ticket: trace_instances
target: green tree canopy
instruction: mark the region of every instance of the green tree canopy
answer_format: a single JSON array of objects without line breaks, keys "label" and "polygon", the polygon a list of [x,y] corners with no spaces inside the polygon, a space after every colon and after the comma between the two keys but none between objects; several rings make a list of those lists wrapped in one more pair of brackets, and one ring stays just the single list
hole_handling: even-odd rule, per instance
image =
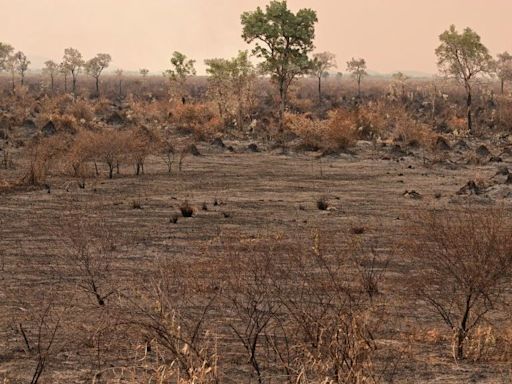
[{"label": "green tree canopy", "polygon": [[172,56],[170,60],[172,67],[165,72],[169,77],[172,80],[180,82],[184,82],[188,76],[192,76],[196,74],[196,71],[194,67],[195,60],[189,59],[182,53],[175,51]]},{"label": "green tree canopy", "polygon": [[493,68],[493,60],[487,49],[483,44],[479,35],[470,28],[466,28],[460,34],[452,24],[449,29],[441,34],[439,37],[441,43],[435,51],[438,58],[438,66],[441,73],[448,77],[456,80],[465,87],[466,92],[467,118],[468,129],[472,131],[472,114],[471,110],[472,100],[472,85],[477,76],[491,73]]},{"label": "green tree canopy", "polygon": [[314,48],[313,42],[315,35],[315,23],[318,22],[316,12],[310,9],[300,9],[297,13],[293,13],[288,7],[286,1],[273,0],[266,7],[265,11],[258,7],[255,11],[242,13],[241,18],[243,29],[242,37],[248,43],[256,42],[252,53],[257,57],[262,59],[261,68],[265,73],[269,73],[279,86],[280,104],[280,125],[282,129],[284,111],[286,107],[288,89],[292,81],[299,75],[306,74],[310,69],[310,60],[308,55]]}]

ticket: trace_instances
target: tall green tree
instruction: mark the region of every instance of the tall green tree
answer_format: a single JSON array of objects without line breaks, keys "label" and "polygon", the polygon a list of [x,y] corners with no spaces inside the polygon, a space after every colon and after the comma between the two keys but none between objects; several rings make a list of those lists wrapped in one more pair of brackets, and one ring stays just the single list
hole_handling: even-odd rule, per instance
[{"label": "tall green tree", "polygon": [[479,35],[470,28],[466,28],[460,34],[452,24],[449,29],[441,34],[439,37],[441,43],[435,51],[438,58],[438,66],[441,72],[447,77],[454,79],[464,86],[466,93],[467,119],[467,126],[469,131],[473,130],[472,121],[472,87],[476,79],[479,75],[483,75],[491,73],[493,69],[493,60],[487,49],[483,44]]},{"label": "tall green tree", "polygon": [[84,66],[86,73],[95,79],[95,84],[96,94],[99,98],[100,94],[99,83],[99,79],[103,71],[109,66],[112,59],[110,55],[105,53],[98,53],[97,55],[86,62]]},{"label": "tall green tree", "polygon": [[318,92],[319,102],[323,101],[322,100],[322,79],[328,74],[327,70],[337,67],[336,61],[336,57],[333,53],[327,52],[321,52],[313,55],[313,59],[311,65],[311,74],[318,79]]},{"label": "tall green tree", "polygon": [[501,94],[504,94],[504,86],[506,81],[512,81],[512,55],[507,52],[502,53],[497,55],[496,66],[496,73],[500,81],[501,90]]},{"label": "tall green tree", "polygon": [[186,92],[185,90],[187,77],[196,75],[195,64],[195,60],[188,59],[186,55],[175,50],[170,60],[172,68],[165,71],[164,75],[168,76],[169,80],[173,83],[182,99],[182,103],[185,104],[186,100],[185,96]]},{"label": "tall green tree", "polygon": [[283,118],[287,103],[288,89],[293,80],[298,76],[308,73],[311,67],[308,55],[314,49],[315,25],[317,18],[316,12],[310,9],[300,9],[297,13],[293,13],[288,7],[286,1],[273,0],[266,7],[265,12],[259,7],[254,11],[241,14],[241,21],[243,28],[242,38],[248,43],[256,42],[253,54],[257,57],[263,59],[261,67],[264,72],[271,75],[272,79],[277,83],[280,98],[279,119],[280,128],[283,129]]},{"label": "tall green tree", "polygon": [[358,89],[358,97],[362,96],[361,95],[361,82],[363,77],[369,75],[366,71],[367,68],[365,59],[361,58],[357,59],[353,58],[347,62],[347,71],[349,71],[354,79],[357,81]]}]

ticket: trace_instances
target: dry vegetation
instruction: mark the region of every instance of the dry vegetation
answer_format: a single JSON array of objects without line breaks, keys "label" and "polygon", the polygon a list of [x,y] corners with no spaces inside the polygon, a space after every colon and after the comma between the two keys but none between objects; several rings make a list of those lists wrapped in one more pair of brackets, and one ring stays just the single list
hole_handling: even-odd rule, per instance
[{"label": "dry vegetation", "polygon": [[166,84],[150,77],[142,81],[125,76],[123,83],[124,97],[119,97],[116,79],[105,78],[102,99],[89,95],[85,84],[81,97],[36,90],[38,79],[27,77],[25,86],[2,95],[0,102],[0,378],[3,383],[288,383],[292,384],[465,382],[506,383],[511,381],[512,329],[510,304],[512,263],[509,166],[512,160],[511,105],[510,96],[495,97],[482,92],[473,134],[464,131],[464,99],[451,83],[437,84],[435,92],[427,81],[417,80],[398,91],[385,80],[366,80],[359,98],[354,83],[333,78],[324,80],[322,101],[318,102],[315,80],[303,79],[292,89],[283,127],[277,123],[274,89],[265,81],[253,79],[242,107],[233,96],[218,105],[210,85],[202,78],[189,79],[187,103],[169,98]]}]

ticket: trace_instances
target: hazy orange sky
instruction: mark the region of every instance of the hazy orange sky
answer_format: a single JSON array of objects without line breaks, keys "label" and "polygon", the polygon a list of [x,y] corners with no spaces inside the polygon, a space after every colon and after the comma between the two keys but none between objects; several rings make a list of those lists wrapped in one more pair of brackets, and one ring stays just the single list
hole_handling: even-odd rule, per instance
[{"label": "hazy orange sky", "polygon": [[[20,0],[0,0],[0,9],[3,15],[0,25],[0,41],[9,43],[27,54],[37,69],[46,58],[60,61],[65,47],[76,47],[87,59],[99,52],[111,53],[113,59],[112,68],[135,70],[144,67],[156,72],[169,67],[171,51],[178,50],[197,60],[200,74],[204,58],[231,57],[239,50],[248,48],[241,38],[240,13],[268,3],[262,0]],[[454,23],[459,29],[469,26],[479,33],[492,54],[512,49],[512,0],[350,0],[288,0],[289,7],[295,10],[305,7],[316,9],[319,20],[316,37],[316,51],[330,51],[336,54],[340,71],[345,72],[346,61],[353,56],[366,58],[369,69],[385,73],[407,70],[436,73],[436,63],[434,50],[438,43],[438,35]]]}]

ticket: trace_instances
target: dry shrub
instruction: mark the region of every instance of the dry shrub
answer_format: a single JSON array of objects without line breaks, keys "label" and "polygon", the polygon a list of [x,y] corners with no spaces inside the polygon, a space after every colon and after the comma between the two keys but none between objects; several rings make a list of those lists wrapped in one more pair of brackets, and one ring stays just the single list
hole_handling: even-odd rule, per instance
[{"label": "dry shrub", "polygon": [[464,117],[453,116],[448,119],[447,123],[450,128],[456,136],[457,135],[464,136],[468,134],[467,121]]},{"label": "dry shrub", "polygon": [[410,283],[413,292],[430,307],[453,332],[454,358],[461,359],[466,357],[465,348],[475,331],[490,314],[499,310],[503,300],[504,289],[512,282],[512,245],[510,238],[512,223],[505,208],[501,207],[496,208],[478,209],[468,206],[465,210],[445,211],[434,211],[418,215],[410,227],[411,234],[403,248],[405,257],[414,267],[414,272],[410,274]]},{"label": "dry shrub", "polygon": [[130,109],[130,113],[134,122],[143,123],[164,123],[167,119],[171,110],[171,106],[168,102],[164,102],[153,100],[149,102],[141,100],[136,100],[132,97],[129,97],[126,101],[128,104]]},{"label": "dry shrub", "polygon": [[413,324],[411,328],[412,328],[409,334],[409,343],[424,343],[434,345],[440,345],[443,343],[449,342],[450,338],[443,330],[435,327],[427,329],[417,326],[417,324]]},{"label": "dry shrub", "polygon": [[58,161],[56,160],[65,153],[69,145],[70,138],[64,135],[56,135],[48,138],[37,138],[27,146],[26,151],[28,155],[28,159],[29,163],[27,173],[21,178],[21,184],[26,185],[41,185],[45,183],[49,172],[52,165]]},{"label": "dry shrub", "polygon": [[325,128],[325,121],[314,120],[306,115],[285,114],[285,124],[287,128],[301,139],[302,145],[305,149],[312,150],[317,150],[322,147],[323,139],[322,133]]},{"label": "dry shrub", "polygon": [[231,315],[224,320],[245,353],[247,364],[258,382],[265,382],[264,377],[278,377],[289,383],[370,383],[391,378],[395,361],[390,352],[378,339],[385,314],[382,307],[375,301],[370,301],[353,286],[353,278],[348,260],[351,252],[344,242],[340,244],[316,231],[311,241],[286,237],[280,234],[267,237],[228,239],[221,239],[222,248],[219,255],[211,256],[209,262],[222,270],[208,273],[221,287],[226,307]]},{"label": "dry shrub", "polygon": [[173,258],[163,257],[157,260],[151,278],[141,287],[133,287],[127,303],[131,308],[128,321],[135,327],[139,341],[136,347],[136,354],[131,360],[133,365],[129,365],[118,374],[117,378],[133,383],[148,382],[169,382],[187,384],[198,383],[218,383],[217,354],[216,338],[210,327],[212,326],[212,318],[219,292],[209,291],[202,286],[202,266],[195,263],[193,269],[186,261]]},{"label": "dry shrub", "polygon": [[132,162],[135,164],[136,170],[136,175],[139,175],[141,172],[144,173],[144,163],[146,158],[152,153],[156,152],[161,141],[160,137],[156,131],[144,126],[140,126],[131,130],[128,133],[129,136],[126,149]]},{"label": "dry shrub", "polygon": [[170,120],[176,124],[176,128],[180,132],[194,135],[195,139],[200,140],[205,140],[213,138],[222,128],[222,120],[219,118],[210,104],[178,104],[171,113]]},{"label": "dry shrub", "polygon": [[376,139],[384,133],[388,129],[389,121],[389,107],[382,103],[369,103],[357,108],[355,112],[358,130],[358,133],[361,139],[370,140]]},{"label": "dry shrub", "polygon": [[75,177],[85,178],[88,174],[86,166],[87,162],[95,160],[96,149],[96,140],[97,138],[95,134],[89,131],[81,130],[74,138],[73,142],[68,151],[65,158],[65,162],[71,166],[72,174]]},{"label": "dry shrub", "polygon": [[94,156],[95,160],[99,160],[107,165],[110,179],[114,178],[113,177],[114,170],[116,167],[119,174],[119,168],[121,163],[128,158],[128,150],[130,147],[131,139],[130,132],[107,129],[94,135]]},{"label": "dry shrub", "polygon": [[430,126],[420,122],[413,118],[409,112],[408,113],[402,105],[388,108],[388,113],[386,114],[387,124],[387,133],[393,140],[405,143],[407,145],[415,145],[430,148],[434,142],[435,135]]},{"label": "dry shrub", "polygon": [[327,120],[314,120],[308,115],[301,115],[285,114],[285,124],[288,129],[300,138],[303,146],[307,149],[316,150],[321,149],[327,151],[331,151],[344,150],[354,145],[358,137],[358,131],[354,119],[354,115],[347,111],[343,110],[338,110],[330,113]]},{"label": "dry shrub", "polygon": [[326,149],[346,149],[354,145],[356,141],[360,137],[358,129],[358,125],[356,119],[356,115],[344,109],[339,109],[329,113],[328,120],[328,124],[326,128],[325,135],[326,140],[330,143]]},{"label": "dry shrub", "polygon": [[507,132],[512,132],[512,98],[508,97],[500,97],[498,100],[498,105],[496,113],[496,122],[499,130],[503,130]]},{"label": "dry shrub", "polygon": [[82,120],[86,122],[92,121],[95,117],[95,108],[90,104],[92,103],[82,99],[77,100],[67,108],[67,113],[73,116],[76,120],[80,121]]}]

